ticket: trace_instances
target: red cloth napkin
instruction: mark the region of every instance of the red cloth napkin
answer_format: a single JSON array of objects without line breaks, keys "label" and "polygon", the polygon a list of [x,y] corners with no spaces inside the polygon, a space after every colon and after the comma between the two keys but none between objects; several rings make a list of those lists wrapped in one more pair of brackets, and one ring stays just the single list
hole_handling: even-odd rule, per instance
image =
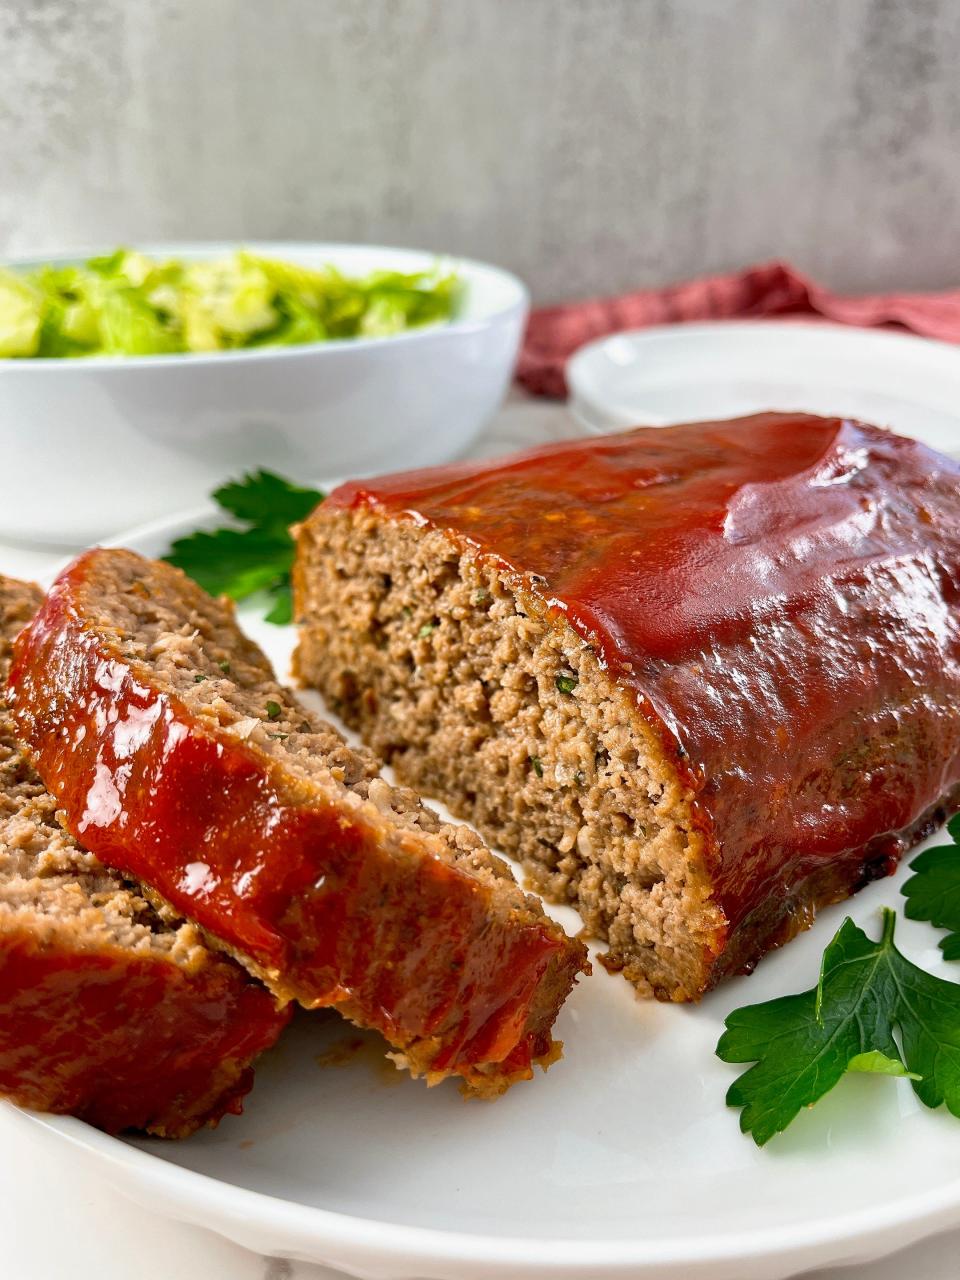
[{"label": "red cloth napkin", "polygon": [[558,397],[566,396],[564,369],[568,357],[588,341],[623,330],[677,322],[782,316],[818,316],[842,323],[863,326],[896,325],[921,335],[960,344],[960,289],[934,293],[905,293],[854,297],[839,295],[818,285],[784,262],[772,262],[729,274],[707,277],[659,289],[643,290],[620,296],[542,308],[531,313],[516,372],[517,380],[535,395]]}]

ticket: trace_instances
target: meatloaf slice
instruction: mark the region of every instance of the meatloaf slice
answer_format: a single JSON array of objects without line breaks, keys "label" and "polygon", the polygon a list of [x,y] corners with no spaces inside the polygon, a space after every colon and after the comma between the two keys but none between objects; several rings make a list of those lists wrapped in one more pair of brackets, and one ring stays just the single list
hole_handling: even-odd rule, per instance
[{"label": "meatloaf slice", "polygon": [[746,420],[639,430],[539,449],[500,461],[468,464],[347,484],[334,493],[299,530],[295,585],[299,672],[409,782],[442,799],[497,846],[520,857],[538,889],[578,908],[590,933],[607,941],[607,965],[659,997],[688,1001],[811,923],[816,909],[891,871],[905,848],[957,803],[960,755],[960,466],[912,441],[852,421],[766,413]]},{"label": "meatloaf slice", "polygon": [[[46,791],[16,737],[8,706],[0,701],[0,1093],[36,1110],[73,1114],[111,1133],[134,1128],[178,1138],[239,1109],[253,1081],[252,1060],[275,1041],[288,1018],[268,993],[233,962],[205,948],[193,925],[166,926],[135,888],[107,870],[57,825],[54,798]],[[37,587],[0,577],[0,680],[5,684],[13,638],[35,613],[43,596]]]},{"label": "meatloaf slice", "polygon": [[402,1064],[431,1081],[456,1073],[467,1090],[495,1094],[557,1054],[549,1029],[585,960],[584,945],[566,937],[472,831],[445,824],[411,792],[386,784],[371,753],[350,749],[334,728],[299,704],[276,680],[263,653],[239,631],[230,608],[208,596],[178,570],[125,551],[96,550],[80,557],[58,580],[37,617],[18,640],[11,684],[17,722],[72,831],[110,865],[134,876],[265,982],[278,997],[311,1007],[334,1006],[356,1023],[382,1031]]}]

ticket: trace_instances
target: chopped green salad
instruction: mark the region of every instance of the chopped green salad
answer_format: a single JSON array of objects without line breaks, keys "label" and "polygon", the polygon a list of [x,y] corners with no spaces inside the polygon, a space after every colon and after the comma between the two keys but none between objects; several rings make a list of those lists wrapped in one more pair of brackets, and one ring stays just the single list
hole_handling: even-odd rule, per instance
[{"label": "chopped green salad", "polygon": [[335,339],[390,336],[407,329],[446,321],[453,315],[460,287],[457,275],[440,269],[411,273],[380,270],[362,278],[347,277],[331,266],[316,268],[261,257],[242,249],[217,259],[196,261],[158,260],[132,250],[120,249],[107,256],[93,258],[80,265],[48,265],[21,273],[0,267],[0,357],[79,357],[95,355],[148,355],[304,344]]}]

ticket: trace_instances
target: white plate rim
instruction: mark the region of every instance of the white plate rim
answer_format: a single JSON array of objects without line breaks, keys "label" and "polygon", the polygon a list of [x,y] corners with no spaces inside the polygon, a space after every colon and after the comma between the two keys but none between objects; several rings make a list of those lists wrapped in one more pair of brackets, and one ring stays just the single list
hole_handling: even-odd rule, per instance
[{"label": "white plate rim", "polygon": [[[960,1177],[922,1192],[903,1195],[869,1208],[805,1219],[786,1225],[691,1238],[679,1235],[602,1241],[577,1238],[498,1236],[403,1224],[306,1205],[233,1184],[165,1160],[108,1135],[75,1118],[40,1114],[6,1103],[12,1111],[105,1166],[105,1175],[118,1192],[179,1220],[203,1226],[250,1248],[249,1239],[284,1237],[312,1261],[377,1268],[376,1274],[394,1275],[397,1264],[409,1275],[439,1275],[433,1267],[469,1266],[469,1277],[499,1274],[508,1266],[510,1280],[561,1275],[577,1280],[583,1276],[649,1277],[674,1276],[687,1280],[713,1275],[716,1266],[779,1264],[781,1277],[801,1268],[877,1258],[960,1223]],[[211,503],[139,526],[102,543],[157,555],[161,540],[168,542],[208,523],[219,514]],[[58,573],[63,561],[40,580]],[[337,481],[320,484],[327,493]]]},{"label": "white plate rim", "polygon": [[[469,1263],[512,1268],[509,1278],[553,1274],[579,1277],[588,1266],[591,1274],[643,1276],[665,1267],[682,1267],[684,1276],[707,1275],[719,1263],[781,1261],[793,1267],[847,1261],[863,1246],[876,1257],[956,1224],[960,1201],[960,1178],[935,1191],[922,1192],[874,1209],[736,1234],[698,1237],[694,1243],[682,1236],[603,1242],[575,1239],[499,1237],[392,1223],[309,1206],[225,1183],[208,1175],[170,1163],[109,1136],[72,1117],[49,1117],[17,1108],[29,1120],[115,1167],[114,1185],[143,1204],[166,1204],[178,1217],[230,1236],[223,1222],[238,1219],[270,1235],[282,1230],[314,1245],[319,1254],[353,1255],[359,1263],[398,1263],[417,1268]],[[141,1182],[139,1197],[118,1180],[120,1175],[136,1175]],[[221,1211],[213,1217],[200,1216],[206,1207]]]}]

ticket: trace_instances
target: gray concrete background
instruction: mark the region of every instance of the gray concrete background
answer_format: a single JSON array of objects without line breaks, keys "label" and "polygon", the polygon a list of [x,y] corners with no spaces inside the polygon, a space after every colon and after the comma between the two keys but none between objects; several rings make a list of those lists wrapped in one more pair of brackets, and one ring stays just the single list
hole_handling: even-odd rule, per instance
[{"label": "gray concrete background", "polygon": [[0,0],[0,252],[14,253],[158,238],[337,238],[419,245],[496,260],[520,272],[541,301],[615,290],[783,254],[838,288],[960,284],[960,2],[941,0]]}]

